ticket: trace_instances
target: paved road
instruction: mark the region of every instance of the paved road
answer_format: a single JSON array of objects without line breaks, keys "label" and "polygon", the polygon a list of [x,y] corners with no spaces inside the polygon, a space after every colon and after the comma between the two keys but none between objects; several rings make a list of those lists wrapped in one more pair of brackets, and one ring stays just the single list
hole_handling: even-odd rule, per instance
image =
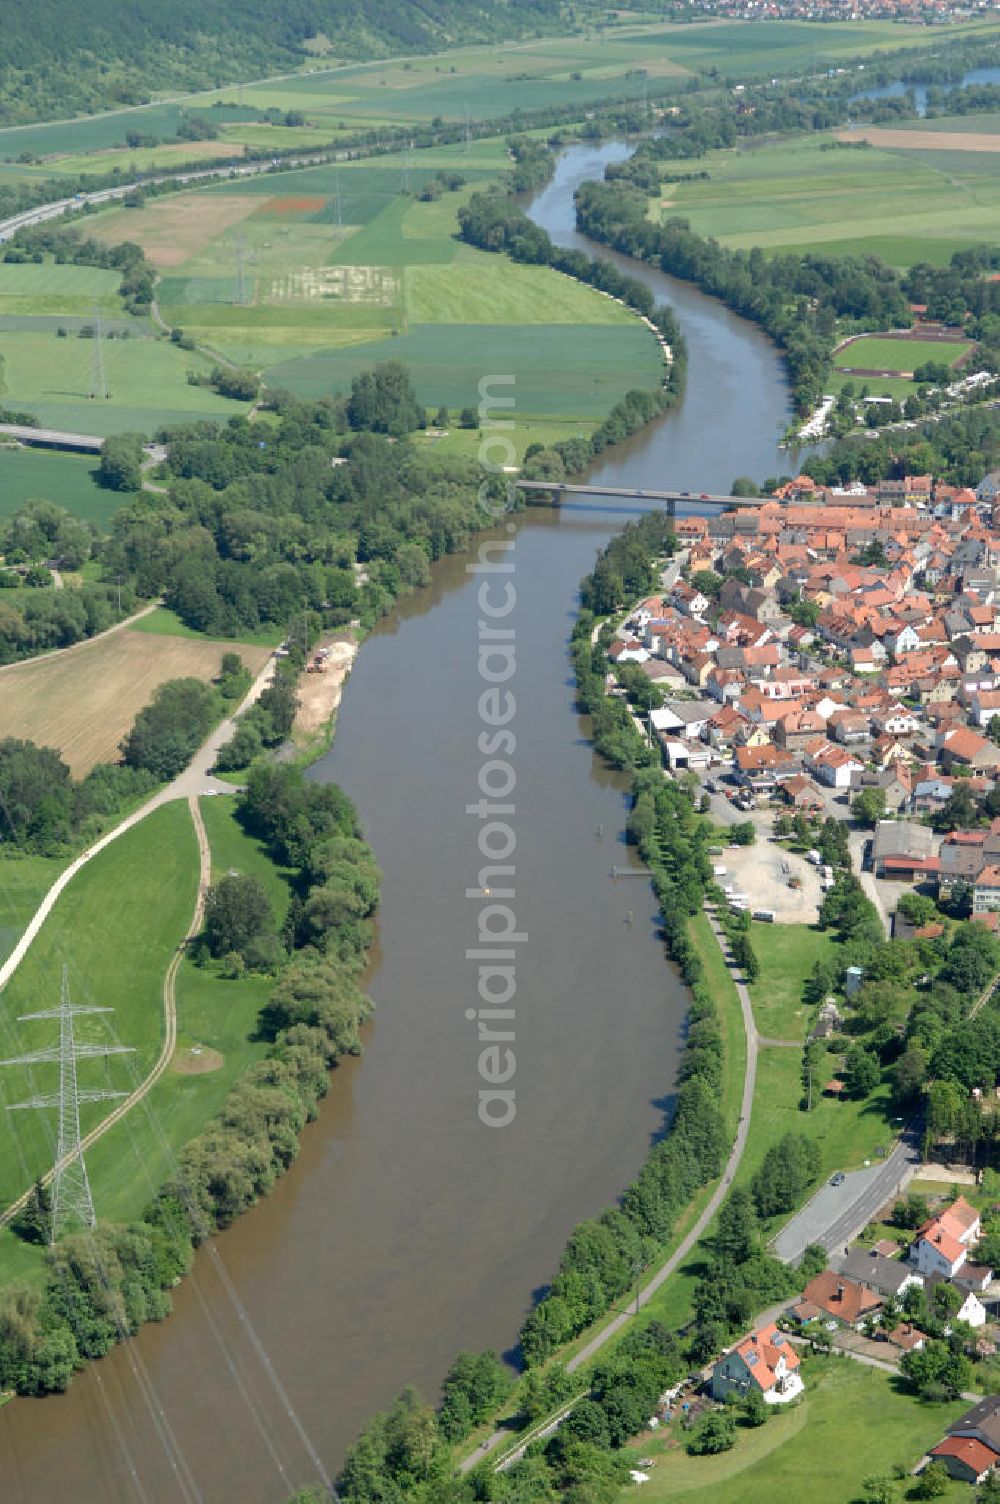
[{"label": "paved road", "polygon": [[848,827],[848,842],[853,866],[865,894],[875,906],[887,934],[891,937],[891,918],[886,908],[883,895],[872,871],[864,868],[864,853],[866,845],[873,838],[870,831],[857,827]]},{"label": "paved road", "polygon": [[[695,1223],[673,1253],[659,1269],[626,1310],[615,1317],[566,1363],[567,1373],[575,1372],[626,1326],[684,1261],[712,1221],[728,1193],[746,1146],[755,1087],[758,1049],[758,1039],[748,990],[741,976],[734,968],[726,941],[714,917],[709,915],[710,923],[717,941],[728,961],[740,1002],[747,1043],[747,1056],[740,1116],[734,1143],[718,1186]],[[475,1453],[463,1460],[460,1471],[467,1473],[493,1451],[511,1439],[509,1430],[497,1430]],[[516,1460],[517,1453],[509,1461]]]},{"label": "paved road", "polygon": [[909,1125],[890,1155],[869,1168],[846,1173],[841,1186],[824,1185],[778,1234],[773,1242],[774,1251],[785,1263],[796,1263],[809,1243],[818,1243],[829,1253],[846,1247],[852,1238],[870,1221],[881,1206],[902,1188],[921,1162],[920,1143],[922,1125],[919,1121]]}]

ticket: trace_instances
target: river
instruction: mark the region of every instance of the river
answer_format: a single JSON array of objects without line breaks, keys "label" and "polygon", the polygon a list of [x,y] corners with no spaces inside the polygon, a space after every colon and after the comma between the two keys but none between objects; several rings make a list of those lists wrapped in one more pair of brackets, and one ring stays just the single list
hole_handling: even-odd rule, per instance
[{"label": "river", "polygon": [[[860,91],[851,96],[851,102],[863,99],[900,98],[910,91],[913,95],[916,114],[921,117],[926,116],[929,85],[921,83],[909,83],[897,80],[889,84]],[[940,83],[937,87],[949,94],[970,85],[995,84],[1000,83],[1000,66],[985,66],[966,72],[959,81]]]},{"label": "river", "polygon": [[[378,1008],[361,1058],[338,1069],[318,1122],[305,1131],[300,1158],[268,1199],[215,1242],[238,1299],[233,1306],[206,1251],[176,1296],[174,1316],[76,1378],[67,1396],[13,1403],[0,1410],[0,1489],[5,1504],[275,1504],[315,1474],[289,1406],[332,1472],[364,1419],[412,1382],[430,1396],[459,1349],[510,1348],[533,1295],[551,1274],[570,1227],[612,1200],[640,1165],[670,1100],[686,998],[657,941],[654,897],[643,879],[610,880],[610,867],[632,860],[622,843],[625,784],[595,760],[575,712],[566,651],[580,578],[626,514],[584,501],[519,517],[512,537],[516,671],[515,909],[526,938],[517,962],[517,1117],[507,1129],[484,1128],[477,1119],[478,1045],[465,1011],[476,1002],[476,973],[465,953],[476,941],[477,824],[464,806],[478,798],[477,584],[460,557],[436,565],[432,586],[398,608],[366,641],[345,694],[335,745],[314,776],[339,781],[356,802],[384,872],[383,901],[369,987]],[[788,417],[787,393],[775,351],[756,330],[692,289],[618,258],[677,307],[691,350],[684,401],[593,469],[592,479],[623,486],[723,490],[738,473],[761,477],[788,467],[775,445]],[[569,149],[531,211],[558,240],[588,246],[573,227],[572,189],[627,149],[612,144]],[[290,1406],[271,1387],[267,1363],[280,1375]]]}]

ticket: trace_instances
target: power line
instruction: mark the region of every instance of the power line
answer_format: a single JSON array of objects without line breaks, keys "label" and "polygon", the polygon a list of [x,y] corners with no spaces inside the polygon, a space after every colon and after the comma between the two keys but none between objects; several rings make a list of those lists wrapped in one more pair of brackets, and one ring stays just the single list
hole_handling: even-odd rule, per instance
[{"label": "power line", "polygon": [[96,1223],[92,1194],[81,1143],[80,1104],[126,1096],[124,1092],[105,1089],[78,1089],[77,1062],[83,1058],[132,1053],[131,1047],[81,1044],[75,1040],[74,1021],[77,1016],[114,1012],[109,1008],[73,1005],[70,1000],[67,968],[64,964],[59,1007],[20,1016],[19,1022],[58,1019],[60,1026],[60,1044],[0,1061],[0,1066],[21,1066],[58,1061],[61,1069],[58,1094],[35,1096],[23,1102],[9,1104],[8,1110],[59,1108],[58,1135],[52,1183],[52,1203],[50,1241],[54,1245],[60,1233],[74,1226],[94,1227]]},{"label": "power line", "polygon": [[99,398],[109,399],[111,395],[106,378],[103,355],[103,334],[100,310],[95,305],[94,316],[94,332],[92,346],[91,380],[89,395],[91,399]]},{"label": "power line", "polygon": [[234,302],[237,306],[247,306],[250,300],[248,294],[248,283],[245,264],[246,258],[244,237],[242,231],[238,231],[236,239],[236,278]]}]

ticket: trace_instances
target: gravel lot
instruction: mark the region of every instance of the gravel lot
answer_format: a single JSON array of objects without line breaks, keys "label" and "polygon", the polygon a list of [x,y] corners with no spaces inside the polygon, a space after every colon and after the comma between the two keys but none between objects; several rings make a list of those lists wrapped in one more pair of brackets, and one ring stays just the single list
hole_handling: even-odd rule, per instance
[{"label": "gravel lot", "polygon": [[[720,880],[720,884],[731,883],[735,892],[746,893],[752,908],[772,909],[775,913],[777,922],[811,924],[816,922],[822,896],[819,870],[797,854],[786,851],[767,837],[758,823],[758,840],[750,847],[726,847],[722,856],[714,860],[726,866],[728,875]],[[801,878],[801,888],[795,889],[788,886],[791,875]]]}]

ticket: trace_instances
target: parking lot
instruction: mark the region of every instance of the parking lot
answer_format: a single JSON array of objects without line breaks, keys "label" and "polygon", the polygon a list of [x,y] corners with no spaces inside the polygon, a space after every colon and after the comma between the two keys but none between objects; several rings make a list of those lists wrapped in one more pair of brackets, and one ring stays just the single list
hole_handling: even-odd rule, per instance
[{"label": "parking lot", "polygon": [[[754,820],[758,834],[755,845],[741,847],[727,846],[715,862],[726,867],[727,875],[719,880],[720,886],[729,883],[735,892],[746,894],[751,910],[770,909],[775,913],[776,922],[807,924],[815,924],[822,898],[820,871],[803,857],[787,851],[770,839],[771,817],[758,814]],[[789,887],[789,879],[799,878],[800,887]]]}]

